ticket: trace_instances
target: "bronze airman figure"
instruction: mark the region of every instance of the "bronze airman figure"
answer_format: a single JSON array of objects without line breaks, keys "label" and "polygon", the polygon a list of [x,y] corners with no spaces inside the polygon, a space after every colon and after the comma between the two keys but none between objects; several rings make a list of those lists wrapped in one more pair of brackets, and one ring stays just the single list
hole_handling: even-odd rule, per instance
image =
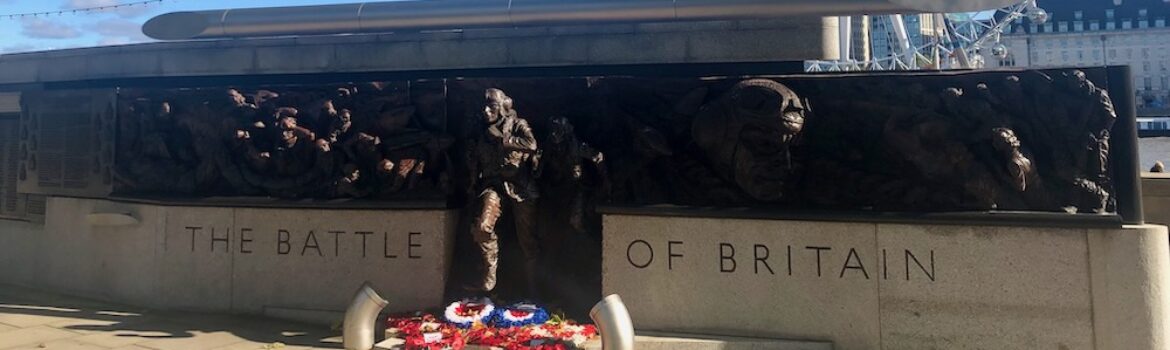
[{"label": "bronze airman figure", "polygon": [[475,216],[471,226],[471,233],[481,255],[484,269],[480,284],[471,289],[490,291],[495,288],[499,252],[498,237],[495,231],[496,224],[506,208],[511,211],[517,235],[525,257],[529,289],[533,288],[534,272],[541,251],[535,232],[535,202],[539,195],[534,179],[537,166],[537,141],[527,122],[517,116],[512,100],[500,89],[488,89],[485,94],[486,105],[483,111],[484,129],[469,143],[468,166],[471,176],[472,212]]}]

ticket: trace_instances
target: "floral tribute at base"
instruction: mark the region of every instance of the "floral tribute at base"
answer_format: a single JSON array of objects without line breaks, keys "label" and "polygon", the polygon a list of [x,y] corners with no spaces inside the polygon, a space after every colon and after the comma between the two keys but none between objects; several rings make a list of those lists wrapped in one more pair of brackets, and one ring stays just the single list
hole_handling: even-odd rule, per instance
[{"label": "floral tribute at base", "polygon": [[391,317],[388,321],[388,327],[395,336],[404,340],[405,350],[459,350],[471,345],[500,348],[508,350],[563,350],[580,349],[584,343],[598,335],[596,328],[592,325],[580,325],[560,317],[551,317],[545,309],[533,303],[519,303],[497,308],[489,299],[465,299],[451,304],[446,308],[442,320],[430,314],[402,317]]}]

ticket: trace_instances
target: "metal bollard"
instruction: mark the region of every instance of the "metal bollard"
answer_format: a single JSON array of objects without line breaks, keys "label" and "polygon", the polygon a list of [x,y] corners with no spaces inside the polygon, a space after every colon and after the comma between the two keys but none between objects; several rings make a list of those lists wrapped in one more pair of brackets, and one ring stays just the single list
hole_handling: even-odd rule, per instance
[{"label": "metal bollard", "polygon": [[590,316],[596,325],[601,337],[602,350],[633,350],[635,346],[635,334],[632,322],[628,310],[617,294],[608,296],[594,306],[590,312]]},{"label": "metal bollard", "polygon": [[346,350],[371,350],[375,344],[375,332],[377,318],[382,309],[388,305],[388,301],[379,296],[373,289],[368,281],[358,290],[346,312],[343,325],[343,345]]}]

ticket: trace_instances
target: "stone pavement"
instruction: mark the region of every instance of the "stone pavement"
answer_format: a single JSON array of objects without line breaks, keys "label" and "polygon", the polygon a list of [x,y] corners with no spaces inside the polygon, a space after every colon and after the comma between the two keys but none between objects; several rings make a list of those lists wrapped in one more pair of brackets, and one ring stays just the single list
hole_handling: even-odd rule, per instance
[{"label": "stone pavement", "polygon": [[317,326],[239,316],[214,315],[148,310],[142,308],[94,301],[36,290],[0,284],[0,350],[105,350],[109,349],[128,350],[250,350],[273,349],[299,350],[308,349],[341,349],[340,332]]}]

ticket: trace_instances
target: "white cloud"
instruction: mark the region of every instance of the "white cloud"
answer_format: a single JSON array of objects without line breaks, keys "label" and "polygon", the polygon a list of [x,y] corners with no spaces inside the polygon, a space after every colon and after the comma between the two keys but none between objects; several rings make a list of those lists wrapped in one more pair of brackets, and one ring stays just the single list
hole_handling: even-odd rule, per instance
[{"label": "white cloud", "polygon": [[[5,47],[0,47],[0,53],[12,53],[32,51],[39,49],[35,46],[30,44],[18,44],[14,45]],[[6,0],[0,0],[1,3]]]},{"label": "white cloud", "polygon": [[22,30],[21,34],[29,38],[48,39],[68,39],[80,37],[83,34],[75,28],[64,23],[38,18],[27,18],[21,21]]},{"label": "white cloud", "polygon": [[85,8],[107,6],[117,5],[118,4],[117,0],[67,0],[63,6],[62,4],[62,9],[70,9]]},{"label": "white cloud", "polygon": [[141,24],[130,20],[113,18],[102,20],[83,26],[86,31],[96,33],[102,37],[98,42],[99,45],[116,45],[147,41],[151,40],[140,31]]},{"label": "white cloud", "polygon": [[141,27],[140,23],[124,19],[106,19],[84,26],[87,31],[91,31],[100,35],[110,37],[128,37],[142,36]]},{"label": "white cloud", "polygon": [[98,46],[107,46],[128,44],[131,43],[129,39],[122,37],[105,37],[107,38],[100,39],[97,43]]},{"label": "white cloud", "polygon": [[[118,5],[125,2],[118,0],[67,0],[60,8],[64,10],[69,10],[89,8],[94,8]],[[132,6],[122,7],[114,9],[104,10],[106,12],[115,14],[123,18],[133,18],[141,16],[158,8],[155,2],[151,4],[143,4]]]}]

